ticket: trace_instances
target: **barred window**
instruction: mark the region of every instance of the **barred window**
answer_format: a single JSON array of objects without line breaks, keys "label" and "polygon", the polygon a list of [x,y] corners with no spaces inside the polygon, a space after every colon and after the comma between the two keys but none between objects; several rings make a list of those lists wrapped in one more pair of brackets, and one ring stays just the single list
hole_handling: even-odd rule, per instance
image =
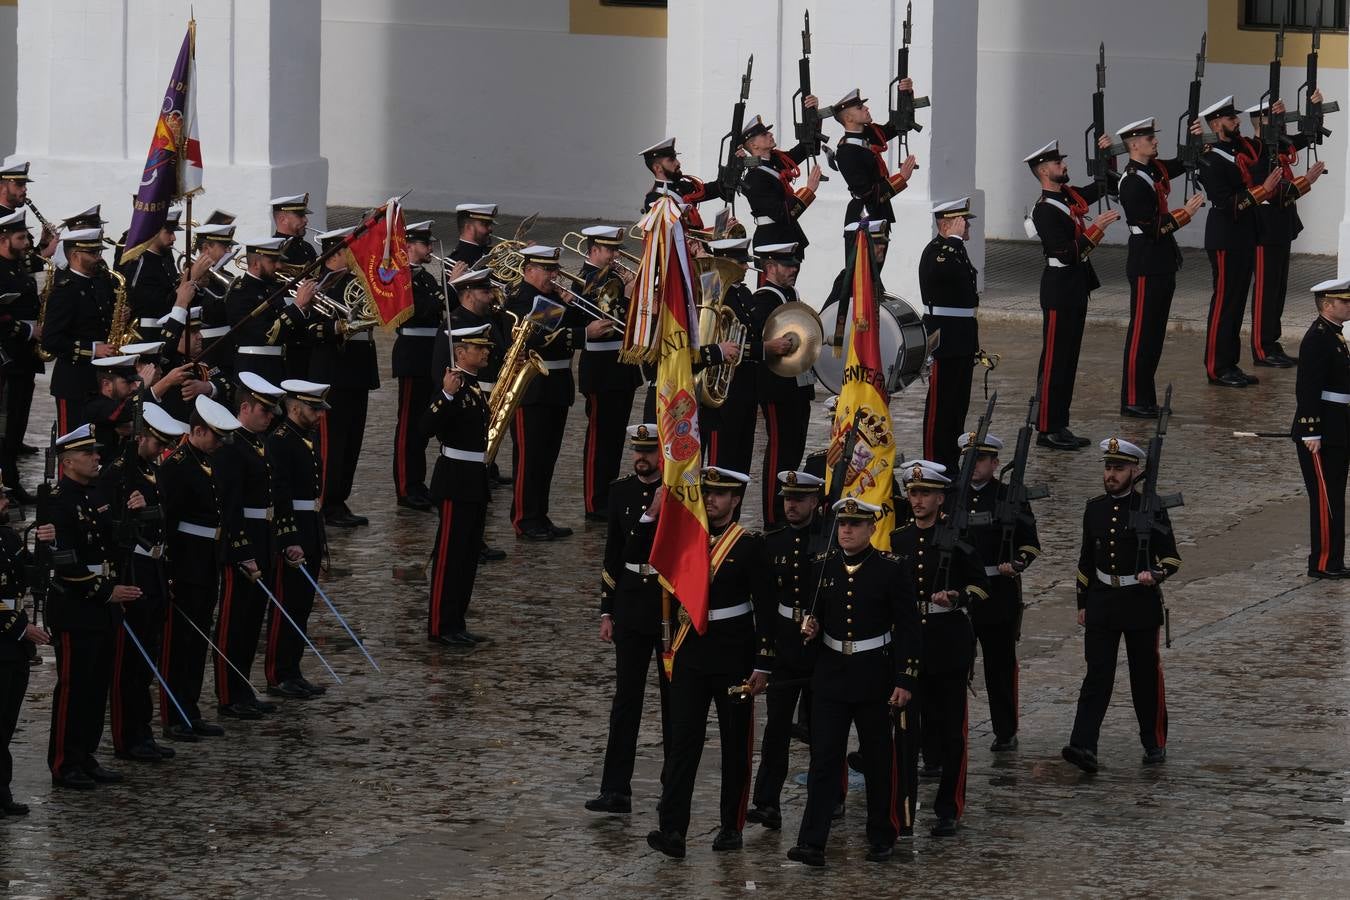
[{"label": "barred window", "polygon": [[1329,31],[1347,31],[1347,0],[1243,0],[1241,27],[1252,29],[1277,29],[1283,21],[1287,29],[1293,31],[1310,31],[1317,23],[1320,9],[1323,29]]}]

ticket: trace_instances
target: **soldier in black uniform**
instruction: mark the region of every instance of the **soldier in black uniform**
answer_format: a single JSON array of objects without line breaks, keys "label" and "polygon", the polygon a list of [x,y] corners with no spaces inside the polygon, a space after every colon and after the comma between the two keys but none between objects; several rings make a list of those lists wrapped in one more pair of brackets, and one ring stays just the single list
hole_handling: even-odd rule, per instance
[{"label": "soldier in black uniform", "polygon": [[[1255,143],[1241,136],[1239,115],[1231,94],[1201,112],[1201,118],[1219,140],[1202,154],[1197,177],[1211,204],[1205,227],[1205,247],[1210,260],[1214,286],[1209,312],[1204,362],[1210,385],[1242,388],[1260,381],[1237,367],[1240,356],[1240,330],[1245,311],[1248,288],[1252,280],[1259,223],[1258,207],[1276,192],[1283,174],[1278,168],[1266,174],[1263,181],[1256,181],[1261,151]],[[1198,130],[1198,123],[1193,123],[1192,132]]]},{"label": "soldier in black uniform", "polygon": [[1146,458],[1144,451],[1128,441],[1113,437],[1102,441],[1105,493],[1088,501],[1083,518],[1082,542],[1077,572],[1077,623],[1084,628],[1086,672],[1080,691],[1072,735],[1062,751],[1063,758],[1089,773],[1097,772],[1097,739],[1113,691],[1120,640],[1124,637],[1129,668],[1130,684],[1146,766],[1162,763],[1166,758],[1167,714],[1159,643],[1164,617],[1161,583],[1181,567],[1167,512],[1160,509],[1153,525],[1148,559],[1140,559],[1139,537],[1128,519],[1139,507],[1141,497],[1136,489]]},{"label": "soldier in black uniform", "polygon": [[428,622],[428,640],[464,650],[490,639],[467,630],[466,615],[475,582],[486,517],[488,482],[484,454],[487,447],[488,404],[475,376],[486,366],[494,345],[489,325],[453,330],[455,365],[443,370],[440,391],[423,412],[419,427],[422,432],[435,436],[440,446],[432,478],[431,497],[437,505],[440,518],[432,556]]},{"label": "soldier in black uniform", "polygon": [[85,425],[56,439],[52,450],[59,455],[60,479],[38,511],[37,523],[54,525],[55,533],[49,558],[54,573],[43,618],[51,631],[56,654],[56,681],[53,691],[48,760],[54,786],[91,790],[96,784],[121,782],[122,776],[101,766],[95,756],[102,732],[111,671],[113,635],[121,626],[121,605],[141,597],[140,587],[116,584],[111,567],[110,521],[94,498],[91,485],[98,472],[97,445],[91,428]]},{"label": "soldier in black uniform", "polygon": [[688,228],[703,229],[704,224],[697,207],[700,203],[720,199],[729,202],[735,197],[725,197],[719,183],[710,184],[696,177],[683,174],[675,146],[676,138],[670,137],[640,152],[640,156],[655,180],[653,185],[644,198],[641,212],[646,213],[660,196],[671,196],[684,208],[683,218]]},{"label": "soldier in black uniform", "polygon": [[[225,512],[232,558],[252,560],[259,578],[274,579],[279,563],[278,545],[272,527],[277,512],[273,489],[272,461],[267,451],[267,436],[275,419],[282,411],[279,405],[285,391],[252,372],[242,372],[234,398],[236,417],[241,425],[231,440],[218,449],[211,460],[222,496],[235,506]],[[237,565],[224,566],[215,641],[220,651],[215,658],[215,691],[220,714],[250,721],[276,709],[274,704],[259,699],[246,676],[251,675],[265,615],[271,602],[256,581]]]},{"label": "soldier in black uniform", "polygon": [[1127,125],[1117,131],[1130,156],[1119,184],[1119,200],[1130,232],[1126,270],[1130,288],[1130,319],[1125,342],[1120,407],[1122,416],[1152,418],[1157,415],[1157,397],[1154,379],[1161,356],[1181,257],[1174,233],[1189,223],[1205,202],[1204,194],[1197,192],[1175,211],[1168,208],[1171,180],[1185,174],[1181,160],[1159,160],[1155,118],[1150,117]]},{"label": "soldier in black uniform", "polygon": [[1296,409],[1291,430],[1309,499],[1311,543],[1307,571],[1311,578],[1350,578],[1344,563],[1344,516],[1347,470],[1350,466],[1350,354],[1341,327],[1350,317],[1350,279],[1335,279],[1314,285],[1313,290],[1319,314],[1306,333],[1300,345],[1296,392]]},{"label": "soldier in black uniform", "polygon": [[880,507],[847,497],[835,503],[839,548],[829,550],[818,570],[821,589],[813,614],[807,616],[799,632],[809,640],[820,637],[821,645],[813,677],[813,730],[807,804],[796,843],[787,857],[814,867],[824,866],[824,851],[834,810],[842,795],[841,777],[850,729],[856,725],[866,772],[868,861],[883,862],[891,858],[897,834],[912,830],[912,804],[902,811],[897,808],[897,764],[891,714],[905,715],[916,688],[922,641],[911,564],[903,558],[874,548],[871,543]]},{"label": "soldier in black uniform", "polygon": [[[628,559],[627,550],[640,518],[652,504],[654,492],[661,490],[661,451],[656,425],[643,423],[626,428],[632,455],[633,472],[614,481],[608,494],[609,514],[600,590],[600,639],[615,646],[615,686],[599,796],[584,804],[589,811],[616,814],[631,813],[631,784],[645,693],[653,655],[657,660],[664,765],[672,736],[669,718],[669,681],[660,671],[662,652],[661,623],[661,585],[645,556]],[[634,542],[634,551],[640,551],[639,542]]]},{"label": "soldier in black uniform", "polygon": [[[700,636],[681,607],[670,690],[670,733],[659,812],[659,828],[647,834],[648,844],[668,856],[683,858],[693,791],[705,741],[709,705],[716,707],[722,750],[719,831],[713,843],[714,851],[740,850],[749,791],[753,751],[753,704],[730,696],[728,689],[743,686],[751,696],[763,691],[772,662],[770,653],[776,614],[771,569],[762,536],[744,530],[734,519],[735,508],[741,503],[749,475],[711,466],[702,470],[702,487],[711,541],[707,631]],[[648,559],[664,492],[656,491],[654,504],[640,519],[625,552],[625,559]]]},{"label": "soldier in black uniform", "polygon": [[173,305],[176,289],[181,280],[173,255],[173,249],[180,226],[181,210],[168,211],[164,224],[146,249],[129,262],[123,262],[117,267],[126,280],[132,325],[143,340],[156,340],[159,336],[159,321]]},{"label": "soldier in black uniform", "polygon": [[471,269],[487,254],[491,247],[498,208],[496,204],[462,203],[455,207],[458,236],[456,245],[448,257],[453,261],[463,263]]},{"label": "soldier in black uniform", "polygon": [[823,547],[820,509],[824,480],[803,471],[789,470],[777,474],[786,524],[764,535],[777,591],[772,681],[780,686],[766,695],[766,718],[760,752],[760,766],[756,776],[752,798],[753,808],[748,811],[746,819],[774,830],[781,828],[780,795],[787,776],[793,713],[811,675],[815,655],[804,647],[800,624],[810,609],[816,584],[810,577],[813,560]]},{"label": "soldier in black uniform", "polygon": [[[803,141],[787,151],[777,149],[771,125],[765,124],[758,115],[744,126],[744,148],[747,154],[746,167],[739,189],[746,198],[757,227],[752,237],[756,249],[763,245],[793,243],[803,253],[809,242],[798,220],[815,198],[822,174],[818,164],[808,174],[806,187],[794,190],[792,185],[800,173],[799,164],[818,152],[818,147]],[[804,103],[809,108],[815,108],[817,97],[806,96]]]},{"label": "soldier in black uniform", "polygon": [[[866,98],[861,98],[859,90],[853,89],[831,108],[835,119],[846,131],[838,140],[836,162],[852,197],[846,208],[845,225],[864,218],[892,223],[896,220],[890,199],[905,189],[917,165],[916,157],[908,154],[897,173],[891,175],[886,160],[887,145],[899,135],[894,126],[888,122],[882,125],[874,124]],[[907,78],[900,81],[898,91],[913,93],[913,82]]]},{"label": "soldier in black uniform", "polygon": [[412,272],[413,307],[410,316],[399,325],[391,354],[391,373],[398,381],[398,407],[393,458],[393,473],[398,506],[424,511],[433,509],[426,483],[426,446],[431,436],[418,430],[418,420],[431,401],[435,383],[429,365],[446,313],[446,298],[439,279],[424,268],[431,255],[430,244],[434,237],[431,231],[432,220],[408,224],[406,231],[408,257]]},{"label": "soldier in black uniform", "polygon": [[1040,285],[1040,303],[1043,314],[1043,344],[1037,371],[1040,394],[1040,413],[1038,445],[1060,450],[1078,450],[1089,443],[1069,430],[1070,409],[1089,296],[1100,284],[1088,257],[1103,238],[1105,229],[1121,216],[1117,211],[1109,209],[1095,217],[1090,225],[1085,220],[1090,205],[1100,199],[1097,181],[1081,187],[1070,186],[1066,155],[1059,152],[1058,141],[1053,141],[1023,159],[1043,189],[1030,214],[1033,228],[1041,240],[1045,264]]},{"label": "soldier in black uniform", "polygon": [[958,455],[956,440],[963,431],[968,410],[973,372],[980,347],[976,310],[979,302],[976,279],[977,271],[970,259],[966,247],[972,218],[969,196],[958,200],[936,204],[932,209],[938,233],[923,250],[919,265],[919,282],[924,310],[924,325],[928,334],[938,333],[938,342],[932,353],[924,415],[923,456],[950,468],[955,465]]},{"label": "soldier in black uniform", "polygon": [[308,308],[318,288],[317,282],[308,279],[297,286],[293,304],[288,304],[283,297],[276,298],[264,312],[250,318],[250,313],[282,286],[276,275],[283,239],[266,238],[245,242],[247,272],[235,280],[225,298],[227,321],[235,329],[230,338],[236,348],[232,368],[235,372],[252,371],[273,383],[281,381],[288,370],[287,355],[297,347],[304,346],[328,334],[331,330],[319,316],[309,316]]},{"label": "soldier in black uniform", "polygon": [[[916,794],[918,750],[921,744],[933,747],[943,767],[933,808],[936,820],[930,832],[935,837],[954,836],[964,807],[968,756],[968,686],[973,664],[975,639],[966,610],[988,602],[988,584],[980,560],[958,545],[947,560],[934,545],[935,532],[950,480],[935,468],[907,461],[904,470],[905,485],[914,518],[891,534],[892,551],[912,563],[915,590],[921,613],[923,650],[918,687],[918,713],[913,731],[920,739],[906,741],[905,779],[908,786],[906,797],[911,803]],[[913,809],[907,811],[906,821],[913,822]]]},{"label": "soldier in black uniform", "polygon": [[[0,218],[5,218],[20,210],[26,205],[28,198],[28,184],[34,180],[29,177],[30,162],[19,162],[6,167],[0,167]],[[44,227],[39,240],[35,242],[28,232],[28,244],[36,248],[37,252],[28,260],[28,272],[35,273],[43,270],[44,265],[39,257],[50,258],[58,248],[57,236]]]},{"label": "soldier in black uniform", "polygon": [[321,509],[322,471],[316,427],[328,405],[325,399],[329,386],[302,380],[287,380],[278,385],[286,392],[284,404],[286,418],[264,442],[272,464],[275,536],[283,557],[274,584],[274,593],[296,624],[292,625],[273,605],[269,613],[265,662],[268,694],[293,699],[310,699],[326,692],[326,687],[309,682],[301,673],[300,664],[306,644],[295,628],[305,629],[314,603],[314,588],[296,567],[303,563],[311,573],[317,569],[326,543]]},{"label": "soldier in black uniform", "polygon": [[[740,325],[745,328],[745,336],[724,402],[720,407],[700,406],[699,417],[707,464],[744,472],[750,470],[758,412],[758,392],[759,370],[764,352],[762,337],[754,311],[753,291],[743,282],[749,263],[749,239],[724,238],[710,242],[708,246],[712,257],[727,260],[739,267],[739,275],[722,296],[721,303],[733,311]],[[788,349],[788,341],[780,341],[780,349]],[[726,271],[733,275],[736,269],[727,264]]]},{"label": "soldier in black uniform", "polygon": [[[115,523],[117,566],[121,581],[139,586],[142,596],[123,606],[126,622],[151,660],[159,660],[168,598],[164,522],[157,475],[159,459],[167,449],[176,446],[188,427],[148,401],[142,408],[144,430],[138,437],[125,439],[112,461],[100,471],[97,488]],[[152,698],[153,672],[124,627],[115,634],[110,704],[110,721],[116,758],[144,762],[156,762],[175,757],[175,750],[158,745],[154,739]]]},{"label": "soldier in black uniform", "polygon": [[[233,224],[216,223],[199,226],[193,233],[198,251],[190,270],[189,278],[198,284],[200,302],[206,322],[213,327],[225,326],[227,322],[225,299],[229,287],[235,277],[233,262],[220,263],[237,243],[234,239],[235,228]],[[222,354],[221,362],[228,362],[228,354]]]},{"label": "soldier in black uniform", "polygon": [[[615,326],[596,339],[586,338],[578,364],[578,389],[584,399],[588,423],[583,444],[583,498],[586,519],[602,521],[607,519],[609,485],[618,475],[625,432],[637,387],[642,381],[640,367],[619,361],[622,345],[622,327]],[[623,243],[623,228],[599,225],[584,228],[586,261],[577,274],[585,280],[581,293],[594,304],[604,289],[619,291],[619,297],[610,313],[621,319],[626,319],[625,303],[622,298],[628,288],[622,270],[616,266]]]},{"label": "soldier in black uniform", "polygon": [[[814,377],[809,371],[795,377],[778,376],[761,364],[758,368],[757,394],[766,425],[766,445],[763,467],[763,520],[766,527],[777,524],[782,517],[772,485],[777,472],[800,465],[805,449],[811,401],[814,397]],[[794,286],[802,263],[797,244],[756,245],[754,250],[763,270],[765,283],[752,297],[755,332],[761,336],[770,314],[782,304],[799,299]],[[784,355],[791,349],[788,339],[785,337],[761,343],[763,358],[767,360]]]},{"label": "soldier in black uniform", "polygon": [[[1014,751],[1018,745],[1019,695],[1019,666],[1015,650],[1020,634],[1023,609],[1021,574],[1041,553],[1035,518],[1029,503],[1024,504],[1010,538],[1006,541],[998,522],[972,525],[967,537],[984,569],[989,587],[989,597],[986,602],[974,604],[970,612],[983,661],[984,679],[995,740],[990,749],[995,752]],[[994,515],[997,505],[1006,495],[1006,485],[997,479],[1003,442],[995,436],[989,434],[978,447],[967,504],[969,513]],[[967,431],[958,441],[963,452],[969,452],[973,433]]]},{"label": "soldier in black uniform", "polygon": [[139,391],[140,383],[135,367],[136,357],[123,355],[98,358],[93,363],[97,392],[88,399],[81,413],[81,420],[93,426],[95,437],[100,446],[100,463],[106,466],[119,454],[121,438],[129,435],[133,418],[130,400]]},{"label": "soldier in black uniform", "polygon": [[202,307],[190,306],[191,298],[184,295],[184,287],[180,287],[179,300],[162,321],[161,334],[165,340],[160,364],[165,373],[152,387],[153,400],[180,421],[189,419],[195,397],[202,394],[222,402],[228,396],[238,376],[216,364],[217,359],[230,359],[232,351],[214,352],[195,363],[191,362],[203,349],[203,337],[209,329],[202,327]]},{"label": "soldier in black uniform", "polygon": [[[0,440],[0,468],[5,486],[18,504],[31,504],[33,499],[20,482],[16,459],[26,449],[23,440],[29,419],[36,373],[45,372],[45,366],[39,355],[40,330],[36,323],[40,313],[40,301],[35,279],[32,274],[31,235],[27,230],[26,213],[21,211],[0,215],[0,294],[18,294],[4,308],[0,323],[0,375],[3,379],[6,429]],[[0,175],[0,185],[6,182]]]},{"label": "soldier in black uniform", "polygon": [[112,281],[101,271],[103,240],[102,229],[82,229],[63,234],[63,245],[70,264],[65,276],[59,280],[49,296],[41,337],[41,347],[56,359],[49,389],[56,401],[57,432],[66,433],[74,425],[85,402],[95,387],[92,359],[116,354],[116,349],[107,344],[114,302]]},{"label": "soldier in black uniform", "polygon": [[159,479],[167,535],[172,594],[165,620],[162,672],[171,690],[191,722],[191,728],[182,722],[168,697],[161,697],[161,720],[166,738],[192,742],[203,736],[223,736],[223,727],[204,721],[199,705],[208,647],[203,636],[211,630],[219,597],[222,565],[244,564],[256,570],[256,561],[244,555],[251,548],[224,541],[227,534],[238,534],[240,527],[234,520],[243,510],[236,496],[224,494],[235,485],[221,485],[214,473],[214,456],[227,438],[240,428],[240,423],[224,406],[202,395],[195,399],[188,437],[160,464]]},{"label": "soldier in black uniform", "polygon": [[308,208],[309,193],[273,198],[270,202],[274,227],[274,237],[282,239],[280,250],[281,262],[292,265],[306,265],[319,256],[313,244],[305,239],[308,223],[308,217],[313,211]]}]

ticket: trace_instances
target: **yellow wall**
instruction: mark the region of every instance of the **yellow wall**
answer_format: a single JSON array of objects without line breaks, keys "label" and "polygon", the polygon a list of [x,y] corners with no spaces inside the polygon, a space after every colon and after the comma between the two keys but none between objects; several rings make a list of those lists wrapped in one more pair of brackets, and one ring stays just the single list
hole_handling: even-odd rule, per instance
[{"label": "yellow wall", "polygon": [[[1266,65],[1272,57],[1274,48],[1274,32],[1266,30],[1248,30],[1239,28],[1240,0],[1208,0],[1208,61],[1217,63]],[[1318,62],[1319,69],[1330,68],[1344,69],[1347,65],[1347,34],[1323,32]],[[1288,31],[1286,35],[1284,61],[1285,65],[1301,65],[1310,49],[1311,37],[1309,32]]]},{"label": "yellow wall", "polygon": [[589,34],[665,38],[667,34],[667,10],[662,8],[603,6],[599,0],[570,0],[569,32],[575,34]]}]

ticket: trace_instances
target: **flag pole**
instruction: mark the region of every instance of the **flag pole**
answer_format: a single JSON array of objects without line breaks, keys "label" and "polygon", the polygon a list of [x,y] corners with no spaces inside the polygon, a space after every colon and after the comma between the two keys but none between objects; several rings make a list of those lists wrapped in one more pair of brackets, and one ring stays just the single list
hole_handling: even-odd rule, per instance
[{"label": "flag pole", "polygon": [[[184,215],[185,255],[183,278],[186,279],[191,268],[192,256],[192,234],[193,222],[192,215],[193,193],[186,195]],[[195,38],[196,26],[194,12],[190,6],[190,17],[188,25],[190,51],[189,49],[190,60],[189,71],[195,79]],[[180,149],[179,161],[180,187],[182,184],[182,167],[190,164],[187,159],[189,132],[185,130],[182,137],[183,145]],[[195,92],[195,83],[189,87],[191,92]],[[195,117],[195,103],[193,113]]]},{"label": "flag pole", "polygon": [[185,201],[185,209],[184,214],[185,224],[184,228],[185,238],[185,246],[184,257],[185,261],[184,272],[185,279],[188,272],[191,268],[192,258],[192,227],[193,223],[192,214],[192,209],[193,199],[192,195],[188,195]]}]

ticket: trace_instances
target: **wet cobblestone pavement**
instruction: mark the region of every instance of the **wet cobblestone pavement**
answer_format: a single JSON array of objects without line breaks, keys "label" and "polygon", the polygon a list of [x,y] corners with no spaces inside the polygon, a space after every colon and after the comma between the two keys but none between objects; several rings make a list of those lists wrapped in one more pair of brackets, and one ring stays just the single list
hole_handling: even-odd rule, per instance
[{"label": "wet cobblestone pavement", "polygon": [[[1288,441],[1234,443],[1233,428],[1283,429],[1291,416],[1293,373],[1274,373],[1253,389],[1230,392],[1203,384],[1200,337],[1187,331],[1170,337],[1161,373],[1178,385],[1162,484],[1183,490],[1187,506],[1173,515],[1185,564],[1168,588],[1175,646],[1164,653],[1171,727],[1167,765],[1144,770],[1123,670],[1101,742],[1102,772],[1086,777],[1060,760],[1083,668],[1072,595],[1081,503],[1101,490],[1098,454],[1033,453],[1029,477],[1054,491],[1037,509],[1046,553],[1026,575],[1020,752],[993,758],[983,692],[972,701],[969,797],[962,833],[946,843],[925,837],[932,782],[921,788],[920,834],[888,867],[865,863],[860,792],[832,837],[827,870],[813,872],[785,861],[804,803],[804,789],[788,783],[781,834],[750,825],[742,853],[713,854],[718,753],[714,728],[704,755],[686,861],[668,861],[644,844],[655,817],[659,756],[654,684],[644,722],[631,817],[595,817],[581,807],[598,789],[612,678],[612,650],[597,639],[596,584],[604,527],[582,521],[580,451],[584,414],[573,406],[553,498],[556,522],[578,529],[574,538],[547,545],[518,544],[510,535],[505,492],[490,509],[488,540],[511,555],[483,568],[469,624],[497,641],[465,655],[431,646],[424,639],[426,584],[418,579],[435,531],[435,515],[396,508],[389,472],[396,390],[390,379],[374,398],[353,510],[371,517],[370,527],[332,535],[333,567],[326,586],[383,667],[376,675],[326,612],[315,612],[313,634],[346,682],[315,702],[295,703],[261,723],[224,722],[228,736],[183,748],[174,762],[153,766],[119,763],[129,781],[90,793],[54,792],[43,768],[54,666],[35,668],[15,746],[15,797],[34,806],[27,819],[0,819],[0,873],[9,896],[250,896],[321,897],[868,895],[1350,895],[1350,832],[1345,825],[1350,755],[1347,588],[1305,578],[1307,508]],[[1073,427],[1097,439],[1115,431],[1122,328],[1092,323],[1086,339]],[[985,348],[1004,357],[990,384],[1001,392],[993,430],[1011,440],[1033,383],[1040,328],[1011,322],[985,328]],[[923,397],[919,386],[893,402],[899,446],[914,452]],[[30,442],[46,431],[51,410],[42,385]],[[793,772],[805,769],[806,747],[793,744]],[[826,426],[822,411],[813,425],[813,448]],[[317,682],[322,669],[307,659],[307,674]],[[1147,438],[1138,422],[1122,433]],[[39,474],[27,461],[26,484]]]}]

